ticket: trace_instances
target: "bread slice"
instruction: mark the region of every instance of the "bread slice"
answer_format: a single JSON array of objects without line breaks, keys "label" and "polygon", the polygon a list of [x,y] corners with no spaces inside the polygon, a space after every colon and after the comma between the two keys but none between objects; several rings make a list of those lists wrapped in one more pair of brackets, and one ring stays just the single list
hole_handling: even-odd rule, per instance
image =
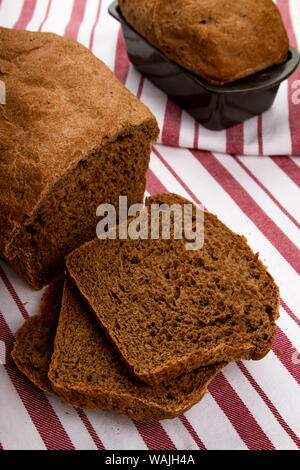
[{"label": "bread slice", "polygon": [[64,258],[66,254],[86,241],[95,237],[97,224],[96,209],[100,203],[110,203],[118,207],[119,195],[127,196],[129,204],[142,202],[145,188],[145,177],[149,161],[151,144],[159,134],[155,117],[143,104],[122,85],[106,65],[99,60],[86,48],[72,39],[61,37],[55,34],[13,30],[0,27],[0,64],[1,78],[6,88],[6,104],[0,104],[0,254],[34,289],[40,289],[64,269]]},{"label": "bread slice", "polygon": [[194,0],[146,0],[118,0],[123,15],[128,23],[149,42],[160,50],[169,58],[213,84],[220,85],[245,77],[275,64],[284,62],[287,57],[289,41],[280,13],[273,0]]},{"label": "bread slice", "polygon": [[130,376],[114,350],[103,334],[94,318],[80,297],[75,287],[67,279],[65,283],[61,308],[55,341],[54,351],[49,370],[49,378],[56,393],[64,398],[68,403],[80,408],[96,408],[109,409],[138,420],[148,421],[176,417],[201,399],[209,382],[225,364],[216,364],[195,370],[168,383],[162,383],[154,387],[139,383]]},{"label": "bread slice", "polygon": [[[270,350],[276,331],[275,321],[278,317],[279,291],[272,277],[247,244],[245,238],[234,233],[212,214],[205,211],[204,222],[204,244],[201,250],[185,250],[185,239],[118,239],[92,240],[68,255],[66,264],[69,275],[78,288],[84,300],[90,307],[109,339],[132,374],[145,383],[155,384],[172,378],[201,366],[223,361],[228,362],[243,359],[260,359]],[[150,218],[150,204],[192,204],[173,194],[164,194],[146,199],[146,205]]]},{"label": "bread slice", "polygon": [[51,383],[48,377],[48,372],[54,346],[54,342],[60,309],[62,296],[64,279],[60,278],[52,282],[45,291],[42,297],[39,314],[29,317],[17,331],[15,334],[15,340],[14,347],[11,354],[17,366],[27,377],[32,382],[39,388],[53,394]]}]

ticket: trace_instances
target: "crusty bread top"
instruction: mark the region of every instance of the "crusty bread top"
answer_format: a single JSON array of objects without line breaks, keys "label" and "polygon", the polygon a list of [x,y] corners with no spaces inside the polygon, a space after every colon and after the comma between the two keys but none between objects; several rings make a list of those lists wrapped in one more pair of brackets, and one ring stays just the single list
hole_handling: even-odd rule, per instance
[{"label": "crusty bread top", "polygon": [[247,76],[272,65],[283,62],[287,56],[289,41],[279,10],[271,0],[149,0],[119,0],[120,7],[125,18],[133,28],[174,61],[214,84],[219,85]]},{"label": "crusty bread top", "polygon": [[[229,362],[241,359],[261,359],[270,349],[275,336],[279,302],[279,290],[270,274],[247,244],[245,238],[234,233],[212,214],[206,212],[204,218],[204,244],[201,250],[186,250],[184,239],[118,239],[94,240],[83,245],[68,255],[66,264],[69,274],[129,369],[141,380],[149,384],[155,384],[197,367],[221,361]],[[187,201],[174,194],[162,194],[147,199],[146,204],[150,211],[150,204],[183,204]]]},{"label": "crusty bread top", "polygon": [[213,364],[206,367],[196,369],[169,382],[161,383],[154,388],[138,382],[130,375],[105,337],[91,313],[82,300],[76,288],[70,281],[66,279],[63,292],[62,303],[55,341],[54,351],[49,370],[49,377],[56,392],[61,395],[68,401],[79,407],[86,407],[86,400],[96,400],[96,406],[103,408],[108,408],[133,418],[145,421],[157,419],[171,418],[183,412],[201,399],[207,385],[220,369],[226,365],[225,363]]},{"label": "crusty bread top", "polygon": [[130,134],[135,126],[142,126],[154,141],[158,133],[157,123],[151,112],[121,84],[111,71],[87,49],[76,41],[53,34],[12,30],[0,27],[0,77],[6,87],[6,104],[0,104],[0,255],[5,255],[5,247],[12,234],[28,216],[32,215],[39,202],[56,181],[79,161],[88,157],[94,150],[124,134]]}]

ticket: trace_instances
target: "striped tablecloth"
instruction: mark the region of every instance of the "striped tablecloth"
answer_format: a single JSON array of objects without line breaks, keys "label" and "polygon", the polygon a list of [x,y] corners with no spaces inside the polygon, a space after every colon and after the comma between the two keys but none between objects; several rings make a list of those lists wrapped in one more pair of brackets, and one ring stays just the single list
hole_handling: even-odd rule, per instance
[{"label": "striped tablecloth", "polygon": [[[32,291],[4,262],[0,266],[0,449],[210,449],[298,449],[300,442],[300,319],[299,247],[300,199],[300,69],[282,85],[273,107],[265,113],[227,131],[214,132],[204,129],[129,65],[119,24],[106,12],[111,0],[0,0],[0,26],[40,31],[49,31],[75,38],[88,47],[111,68],[126,86],[151,108],[158,119],[161,131],[159,143],[153,147],[147,183],[147,193],[152,194],[163,191],[171,191],[203,204],[234,231],[245,235],[254,251],[259,253],[280,287],[281,299],[277,335],[272,351],[261,361],[241,361],[228,365],[211,383],[202,401],[177,419],[143,424],[108,411],[81,411],[68,406],[58,398],[39,391],[15,367],[10,356],[15,331],[27,317],[37,312],[41,293]],[[300,47],[300,0],[277,0],[290,36],[291,45]]]}]

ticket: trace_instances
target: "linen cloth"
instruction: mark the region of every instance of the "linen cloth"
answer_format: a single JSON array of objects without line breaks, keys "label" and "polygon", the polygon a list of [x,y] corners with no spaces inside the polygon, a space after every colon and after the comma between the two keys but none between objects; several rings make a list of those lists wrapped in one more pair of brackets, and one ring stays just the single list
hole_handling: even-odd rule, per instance
[{"label": "linen cloth", "polygon": [[[0,261],[0,449],[160,449],[164,450],[223,449],[296,449],[300,447],[300,308],[299,274],[300,270],[300,192],[300,68],[282,84],[272,108],[260,116],[228,130],[215,132],[207,130],[176,105],[129,64],[119,23],[106,12],[111,0],[0,0],[0,26],[37,31],[49,31],[77,39],[108,65],[123,83],[147,105],[157,117],[161,131],[158,144],[154,145],[147,177],[147,195],[165,191],[175,192],[197,203],[202,203],[209,211],[214,213],[235,232],[245,235],[252,249],[258,253],[280,287],[281,296],[277,335],[272,350],[262,361],[241,361],[228,365],[211,383],[202,401],[187,412],[176,419],[144,424],[109,411],[82,411],[66,405],[61,399],[38,390],[17,369],[10,357],[15,331],[27,317],[37,313],[42,292],[34,292],[4,262]],[[300,0],[277,0],[293,46],[300,48]]]}]

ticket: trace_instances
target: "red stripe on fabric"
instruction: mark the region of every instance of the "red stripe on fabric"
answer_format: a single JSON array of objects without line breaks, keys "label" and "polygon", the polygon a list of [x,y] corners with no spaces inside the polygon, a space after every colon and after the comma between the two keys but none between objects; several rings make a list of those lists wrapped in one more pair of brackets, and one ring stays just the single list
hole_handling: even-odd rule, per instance
[{"label": "red stripe on fabric", "polygon": [[201,440],[193,427],[186,417],[183,415],[182,415],[178,417],[182,423],[188,431],[193,438],[200,450],[207,450],[205,446]]},{"label": "red stripe on fabric", "polygon": [[85,413],[81,410],[80,409],[76,409],[78,415],[82,421],[86,428],[88,432],[92,438],[98,450],[105,450],[105,448],[101,440],[93,427]]},{"label": "red stripe on fabric", "polygon": [[[293,96],[296,90],[292,87],[295,80],[300,80],[300,68],[298,67],[294,73],[289,77],[288,82],[288,89],[289,111],[289,120],[291,136],[292,146],[292,155],[300,155],[300,134],[299,130],[300,114],[300,105],[293,102]],[[280,11],[289,36],[290,44],[296,48],[297,48],[297,41],[296,36],[294,32],[290,12],[290,2],[286,0],[277,0],[277,5]]]},{"label": "red stripe on fabric", "polygon": [[26,29],[27,26],[31,20],[33,16],[37,1],[38,0],[24,0],[24,1],[21,12],[19,18],[13,27],[15,29],[22,30]]},{"label": "red stripe on fabric", "polygon": [[115,59],[114,68],[114,72],[117,77],[121,82],[121,83],[125,84],[128,75],[129,67],[129,61],[126,49],[122,32],[122,28],[120,27],[119,29],[117,42]]},{"label": "red stripe on fabric", "polygon": [[300,325],[300,320],[292,311],[286,304],[282,299],[280,299],[280,303],[283,308],[286,312],[295,322],[299,327]]},{"label": "red stripe on fabric", "polygon": [[11,357],[11,352],[13,348],[14,338],[2,314],[0,314],[0,338],[5,342],[7,357],[4,366],[8,375],[27,411],[33,423],[41,437],[45,445],[48,450],[66,450],[75,449],[69,437],[44,393],[32,384],[23,374],[19,372]]},{"label": "red stripe on fabric", "polygon": [[38,29],[39,32],[41,32],[44,25],[49,15],[50,9],[52,4],[52,0],[49,0],[48,3],[46,13],[44,18]]},{"label": "red stripe on fabric", "polygon": [[17,294],[11,283],[8,278],[2,267],[0,265],[0,276],[7,289],[11,295],[17,306],[24,319],[27,319],[29,316],[23,304]]},{"label": "red stripe on fabric", "polygon": [[300,169],[297,165],[293,160],[287,156],[271,156],[272,161],[279,167],[280,167],[283,172],[299,187],[300,187]]},{"label": "red stripe on fabric", "polygon": [[102,1],[103,0],[99,0],[98,3],[98,7],[96,16],[95,21],[92,28],[91,36],[90,37],[89,48],[92,52],[93,47],[94,39],[95,30],[99,20],[101,7]]},{"label": "red stripe on fabric", "polygon": [[71,15],[69,22],[66,27],[64,32],[64,36],[71,38],[76,40],[77,39],[80,26],[83,20],[84,15],[86,6],[87,0],[74,0]]},{"label": "red stripe on fabric", "polygon": [[294,269],[300,275],[300,253],[298,249],[290,239],[285,234],[261,208],[251,196],[246,191],[234,177],[221,164],[211,153],[197,150],[189,150],[195,157],[213,177],[218,183],[229,195],[246,215],[257,227],[272,244],[285,259]]},{"label": "red stripe on fabric", "polygon": [[235,156],[232,156],[239,165],[255,182],[270,198],[291,221],[292,222],[300,229],[300,225],[297,221],[279,202],[271,193],[244,164]]},{"label": "red stripe on fabric", "polygon": [[[275,339],[273,345],[272,349],[274,353],[293,378],[294,378],[300,386],[300,369],[298,360],[300,359],[300,353],[281,329],[277,325],[277,331]],[[294,360],[295,356],[297,356],[297,361]]]},{"label": "red stripe on fabric", "polygon": [[263,400],[278,422],[294,442],[300,449],[300,440],[294,432],[288,425],[270,400],[265,393],[257,383],[249,372],[245,366],[242,361],[238,361],[237,364],[240,369],[249,382],[255,390]]},{"label": "red stripe on fabric", "polygon": [[179,141],[180,129],[182,114],[182,109],[174,102],[168,97],[165,111],[164,122],[161,137],[163,144],[174,146],[178,146]]},{"label": "red stripe on fabric", "polygon": [[163,185],[153,172],[152,172],[150,168],[149,168],[147,172],[146,183],[146,188],[148,192],[150,195],[154,195],[167,192],[166,188]]},{"label": "red stripe on fabric", "polygon": [[259,115],[257,121],[257,133],[258,139],[259,151],[259,155],[263,155],[263,138],[262,121],[262,115]]},{"label": "red stripe on fabric", "polygon": [[236,154],[240,155],[244,153],[244,127],[243,123],[236,125],[226,130],[226,153],[231,154]]},{"label": "red stripe on fabric", "polygon": [[240,437],[250,450],[275,450],[274,446],[257,422],[254,417],[227,380],[222,372],[221,372],[212,380],[208,387],[209,391],[219,406],[226,415],[229,420]]},{"label": "red stripe on fabric", "polygon": [[155,147],[153,147],[153,151],[166,167],[174,177],[181,185],[189,195],[194,200],[197,205],[201,205],[202,207],[202,204],[198,198],[196,196],[183,181],[175,172],[171,167],[165,160],[160,153]]},{"label": "red stripe on fabric", "polygon": [[138,431],[143,439],[149,450],[178,450],[174,444],[162,426],[158,421],[146,423],[134,420],[133,421]]}]

